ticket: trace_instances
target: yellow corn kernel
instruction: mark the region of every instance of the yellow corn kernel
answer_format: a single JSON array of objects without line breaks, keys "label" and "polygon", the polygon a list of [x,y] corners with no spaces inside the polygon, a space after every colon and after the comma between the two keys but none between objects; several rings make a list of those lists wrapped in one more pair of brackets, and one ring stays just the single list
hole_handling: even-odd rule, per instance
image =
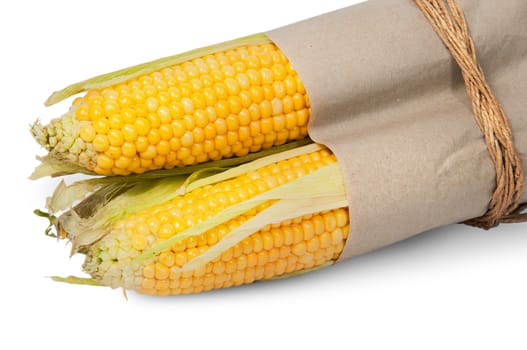
[{"label": "yellow corn kernel", "polygon": [[103,169],[110,169],[113,167],[114,163],[113,159],[108,156],[104,154],[100,154],[97,158],[97,166]]},{"label": "yellow corn kernel", "polygon": [[124,136],[121,130],[119,130],[111,129],[108,133],[108,140],[111,146],[121,146],[124,142]]},{"label": "yellow corn kernel", "polygon": [[93,142],[97,134],[95,128],[92,126],[94,125],[83,125],[80,132],[80,136],[84,142]]},{"label": "yellow corn kernel", "polygon": [[81,121],[85,121],[90,120],[90,115],[89,108],[88,104],[84,104],[82,100],[77,106],[77,108],[75,114],[77,119]]}]

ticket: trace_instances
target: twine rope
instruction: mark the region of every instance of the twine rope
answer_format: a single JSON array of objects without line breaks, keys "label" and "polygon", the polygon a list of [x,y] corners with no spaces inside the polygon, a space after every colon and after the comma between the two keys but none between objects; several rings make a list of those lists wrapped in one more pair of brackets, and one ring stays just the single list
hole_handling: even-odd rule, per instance
[{"label": "twine rope", "polygon": [[495,166],[496,178],[496,187],[491,197],[487,211],[483,216],[464,221],[465,224],[485,229],[489,229],[503,223],[527,222],[527,213],[522,213],[527,207],[527,203],[520,204],[524,178],[522,163],[519,154],[514,145],[509,121],[502,107],[492,92],[486,81],[483,70],[477,60],[475,47],[462,9],[457,0],[414,0],[417,5],[442,40],[461,69],[467,92],[471,100],[476,122],[483,134],[489,154]]}]

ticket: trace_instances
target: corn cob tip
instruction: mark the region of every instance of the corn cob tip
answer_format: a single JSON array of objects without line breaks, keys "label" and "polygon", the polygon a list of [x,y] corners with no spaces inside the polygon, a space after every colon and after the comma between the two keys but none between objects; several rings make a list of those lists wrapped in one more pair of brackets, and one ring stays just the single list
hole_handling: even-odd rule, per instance
[{"label": "corn cob tip", "polygon": [[93,149],[92,145],[86,142],[82,138],[82,130],[86,123],[82,121],[77,120],[71,111],[60,118],[54,118],[49,124],[44,125],[37,119],[30,127],[30,132],[37,143],[49,152],[45,157],[36,157],[41,163],[34,171],[30,178],[34,179],[39,177],[51,175],[54,176],[77,172],[86,173],[93,173],[92,169],[94,168],[97,157],[96,153]]}]

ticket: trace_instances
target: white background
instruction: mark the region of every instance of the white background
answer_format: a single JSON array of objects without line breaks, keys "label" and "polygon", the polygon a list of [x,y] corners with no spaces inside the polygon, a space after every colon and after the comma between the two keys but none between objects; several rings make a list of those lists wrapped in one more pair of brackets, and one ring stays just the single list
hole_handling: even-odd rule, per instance
[{"label": "white background", "polygon": [[460,225],[442,228],[359,258],[299,277],[189,296],[157,298],[130,293],[127,301],[119,290],[55,283],[45,276],[80,274],[81,256],[69,257],[69,245],[44,236],[45,220],[34,216],[31,210],[41,207],[57,181],[48,179],[32,182],[26,179],[36,164],[34,156],[41,151],[28,132],[28,125],[38,117],[46,121],[68,109],[68,101],[47,109],[42,103],[52,91],[86,78],[130,65],[253,33],[267,30],[358,2],[340,0],[308,2],[284,1],[208,1],[162,2],[153,0],[119,2],[103,1],[61,2],[49,1],[4,1],[0,6],[0,77],[1,118],[2,238],[0,252],[0,349],[20,349],[29,346],[51,349],[126,348],[130,347],[176,349],[212,348],[277,349],[285,348],[342,349],[525,349],[527,345],[525,330],[527,322],[527,224],[505,225],[487,232]]}]

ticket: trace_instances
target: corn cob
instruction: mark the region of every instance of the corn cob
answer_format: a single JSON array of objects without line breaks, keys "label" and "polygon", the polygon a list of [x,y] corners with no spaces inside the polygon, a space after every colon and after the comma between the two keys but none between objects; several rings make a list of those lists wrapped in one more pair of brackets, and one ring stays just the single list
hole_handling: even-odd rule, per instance
[{"label": "corn cob", "polygon": [[[306,137],[309,114],[309,102],[301,80],[283,53],[265,38],[257,37],[256,43],[232,47],[204,50],[204,55],[190,55],[191,59],[177,58],[174,64],[145,64],[147,73],[141,74],[115,74],[91,86],[83,97],[76,98],[68,112],[44,126],[38,121],[33,124],[31,131],[38,143],[49,151],[48,160],[77,166],[92,173],[122,175],[137,174],[156,169],[169,169],[234,156],[240,156]],[[67,88],[62,91],[68,95],[71,89]],[[53,95],[48,102],[56,103]],[[150,65],[157,70],[150,71]]]},{"label": "corn cob", "polygon": [[[266,161],[276,156],[256,161],[237,176],[223,180],[228,175],[218,174],[220,181],[207,177],[187,186],[188,192],[131,214],[115,221],[102,237],[93,237],[75,249],[87,255],[83,269],[90,275],[93,283],[114,287],[121,287],[147,294],[161,295],[194,293],[244,284],[296,273],[329,264],[336,260],[343,249],[349,227],[349,221],[341,175],[335,157],[330,151],[319,145],[310,145],[294,151],[297,155],[276,161]],[[59,228],[64,236],[74,241],[81,237],[72,232],[80,227],[74,223]],[[280,202],[285,203],[289,200],[290,204],[277,209],[272,220],[261,222],[262,215]],[[243,231],[242,227],[252,222],[259,222],[243,236],[233,236],[235,230]],[[66,282],[81,283],[78,279],[67,277]],[[224,213],[233,208],[237,208],[230,217]],[[327,198],[331,199],[329,206],[324,204]],[[184,233],[194,229],[193,235]],[[304,182],[312,176],[311,183]],[[317,198],[324,199],[317,203]],[[304,206],[308,209],[297,209]]]}]

